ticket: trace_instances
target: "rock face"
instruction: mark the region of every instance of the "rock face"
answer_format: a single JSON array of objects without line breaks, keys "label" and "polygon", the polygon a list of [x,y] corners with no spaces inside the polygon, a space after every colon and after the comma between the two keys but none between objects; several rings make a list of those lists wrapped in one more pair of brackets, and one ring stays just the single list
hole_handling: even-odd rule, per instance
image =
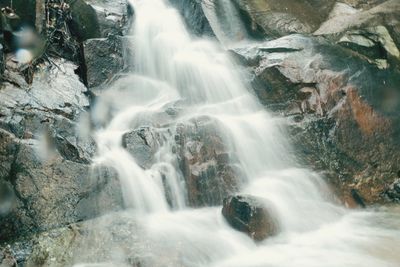
[{"label": "rock face", "polygon": [[251,66],[256,78],[254,82],[257,94],[264,103],[272,109],[288,116],[292,120],[291,129],[295,146],[299,151],[300,158],[322,170],[328,170],[328,175],[341,192],[348,196],[355,187],[368,204],[382,199],[381,194],[397,177],[400,160],[399,147],[399,119],[397,115],[400,110],[399,71],[394,65],[384,69],[359,54],[321,38],[312,38],[299,35],[290,35],[263,44],[256,47],[236,50],[241,55],[240,60]]},{"label": "rock face", "polygon": [[290,0],[277,1],[269,0],[252,0],[248,1],[240,0],[234,0],[238,7],[252,22],[254,27],[258,26],[269,36],[274,37],[281,36],[292,33],[310,33],[317,29],[322,22],[327,18],[332,7],[336,2],[333,0],[300,0],[296,1]]},{"label": "rock face", "polygon": [[381,68],[387,67],[388,62],[392,65],[399,64],[400,56],[399,48],[400,44],[400,20],[398,15],[400,12],[400,3],[396,0],[392,1],[387,1],[381,4],[374,6],[370,3],[367,10],[360,11],[342,3],[337,3],[328,20],[321,25],[321,27],[313,34],[324,36],[373,60],[380,60],[383,64]]},{"label": "rock face", "polygon": [[[0,181],[1,191],[5,192],[5,197],[1,203],[0,242],[15,239],[21,236],[62,226],[88,217],[88,210],[84,205],[86,199],[93,198],[99,192],[108,192],[103,195],[105,199],[117,199],[111,202],[120,204],[118,196],[112,197],[111,190],[107,191],[109,181],[100,183],[90,179],[91,174],[89,166],[91,156],[95,148],[92,140],[76,135],[79,117],[84,114],[89,102],[85,94],[86,89],[74,72],[76,66],[68,61],[53,59],[55,65],[45,64],[40,66],[38,71],[34,74],[32,85],[28,85],[19,74],[11,70],[6,71],[3,82],[0,88]],[[103,208],[111,210],[115,209],[113,204]],[[102,213],[93,208],[92,213]]]},{"label": "rock face", "polygon": [[111,80],[114,76],[122,70],[124,66],[123,52],[122,45],[122,39],[119,37],[112,37],[114,38],[91,39],[85,42],[83,46],[84,62],[85,62],[86,70],[87,83],[89,88],[93,88]]},{"label": "rock face", "polygon": [[249,195],[236,195],[224,199],[222,213],[225,218],[230,225],[237,230],[247,234],[256,241],[261,241],[271,236],[275,235],[278,231],[278,224],[272,210],[272,206],[266,207],[265,201]]}]

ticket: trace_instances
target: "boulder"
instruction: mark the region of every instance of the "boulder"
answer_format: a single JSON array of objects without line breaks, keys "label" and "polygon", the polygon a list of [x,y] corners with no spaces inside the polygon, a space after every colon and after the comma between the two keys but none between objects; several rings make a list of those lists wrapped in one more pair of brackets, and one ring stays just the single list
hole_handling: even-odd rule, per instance
[{"label": "boulder", "polygon": [[316,38],[299,35],[290,35],[278,39],[266,42],[255,47],[247,47],[235,50],[239,54],[239,61],[246,64],[253,71],[255,78],[254,82],[256,93],[264,104],[273,110],[289,116],[290,131],[299,158],[318,169],[326,171],[330,182],[342,193],[351,197],[351,189],[357,189],[367,204],[382,201],[381,193],[396,179],[400,163],[399,144],[399,118],[396,114],[400,113],[399,71],[395,64],[385,68],[361,55],[322,38]]},{"label": "boulder", "polygon": [[122,146],[128,150],[134,157],[138,165],[145,169],[149,169],[154,163],[154,158],[155,154],[162,145],[163,141],[160,131],[154,128],[150,127],[141,127],[141,128],[127,133],[123,135],[122,142]]},{"label": "boulder", "polygon": [[65,2],[69,4],[69,10],[71,18],[68,24],[73,36],[80,42],[93,38],[100,38],[101,36],[100,28],[98,18],[96,12],[93,7],[89,5],[83,0],[68,0]]},{"label": "boulder", "polygon": [[227,143],[229,138],[223,134],[218,125],[218,122],[207,117],[199,117],[184,123],[177,125],[175,138],[177,147],[176,150],[180,167],[186,182],[189,204],[195,207],[221,205],[224,198],[230,194],[237,192],[242,180],[240,171],[235,165],[235,153],[232,147]]},{"label": "boulder", "polygon": [[237,195],[225,198],[223,202],[222,214],[230,225],[237,230],[247,234],[256,241],[261,241],[278,233],[279,228],[274,213],[272,204],[270,202],[266,206],[267,201],[253,196],[245,195]]},{"label": "boulder", "polygon": [[87,84],[89,88],[93,88],[101,85],[110,80],[124,68],[123,47],[123,39],[120,37],[113,37],[111,38],[91,39],[84,42],[83,48],[84,64],[85,64]]}]

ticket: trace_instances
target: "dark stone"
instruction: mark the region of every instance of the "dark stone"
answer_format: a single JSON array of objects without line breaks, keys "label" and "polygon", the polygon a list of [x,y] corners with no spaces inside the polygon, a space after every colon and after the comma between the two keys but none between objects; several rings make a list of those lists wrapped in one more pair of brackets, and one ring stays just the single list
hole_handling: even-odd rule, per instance
[{"label": "dark stone", "polygon": [[5,68],[5,58],[3,45],[0,42],[0,85],[3,79],[3,75]]},{"label": "dark stone", "polygon": [[122,44],[122,39],[119,37],[112,37],[114,38],[100,39],[92,39],[88,40],[84,43],[83,52],[86,71],[87,83],[89,88],[96,87],[110,80],[124,68],[124,64]]},{"label": "dark stone", "polygon": [[69,0],[65,2],[67,2],[70,6],[71,21],[69,22],[69,26],[73,36],[79,41],[82,42],[89,39],[94,38],[100,38],[101,36],[99,23],[96,12],[92,6],[88,5],[85,1],[81,0]]},{"label": "dark stone", "polygon": [[225,218],[232,227],[237,230],[247,234],[256,241],[261,241],[278,233],[278,224],[276,220],[272,204],[269,202],[267,207],[266,201],[249,195],[237,195],[235,196],[231,196],[224,199],[223,204],[222,213]]},{"label": "dark stone", "polygon": [[196,35],[203,36],[214,36],[213,31],[207,19],[201,6],[201,1],[193,0],[169,0],[171,4],[175,6],[178,9],[185,21],[188,29]]},{"label": "dark stone", "polygon": [[0,8],[11,7],[11,1],[13,9],[20,19],[20,20],[14,29],[14,30],[22,24],[24,25],[28,25],[32,27],[36,26],[35,25],[36,19],[36,0],[2,0],[0,3]]},{"label": "dark stone", "polygon": [[360,207],[365,208],[366,206],[363,199],[359,193],[358,190],[354,189],[351,190],[351,195],[356,203],[357,203]]}]

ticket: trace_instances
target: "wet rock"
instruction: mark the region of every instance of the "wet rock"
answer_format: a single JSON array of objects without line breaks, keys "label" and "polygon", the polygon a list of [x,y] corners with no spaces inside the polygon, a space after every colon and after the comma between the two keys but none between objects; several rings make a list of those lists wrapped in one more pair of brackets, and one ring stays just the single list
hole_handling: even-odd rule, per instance
[{"label": "wet rock", "polygon": [[246,233],[253,239],[257,241],[261,241],[271,236],[275,235],[278,231],[278,226],[273,209],[272,204],[268,203],[268,207],[265,200],[259,198],[247,195],[237,195],[235,196],[231,196],[224,199],[222,213],[225,218],[232,227],[239,231]]},{"label": "wet rock", "polygon": [[[239,169],[235,164],[235,153],[231,146],[228,145],[228,139],[219,129],[218,122],[206,117],[199,117],[175,125],[171,125],[166,128],[143,127],[127,133],[122,137],[122,144],[131,154],[142,168],[149,169],[155,162],[155,154],[163,145],[172,145],[172,151],[176,156],[178,167],[181,171],[186,184],[189,205],[195,207],[221,205],[224,198],[230,194],[237,192],[241,183],[242,175]],[[173,144],[168,144],[168,140],[172,140]]]},{"label": "wet rock", "polygon": [[98,86],[110,80],[118,73],[124,68],[124,64],[122,44],[122,39],[118,37],[113,38],[95,39],[87,40],[84,44],[83,52],[86,71],[86,75],[88,87],[91,88]]},{"label": "wet rock", "polygon": [[335,2],[332,0],[326,0],[322,1],[308,0],[295,1],[287,0],[281,1],[259,0],[244,1],[242,0],[235,0],[235,2],[240,9],[250,17],[254,24],[262,28],[265,33],[269,36],[281,36],[292,33],[309,33],[317,29],[322,22],[327,18],[331,9]]},{"label": "wet rock", "polygon": [[191,0],[169,0],[169,2],[177,8],[186,22],[187,28],[197,35],[213,36],[214,34],[212,29],[203,11],[201,1]]},{"label": "wet rock", "polygon": [[235,50],[240,54],[240,61],[245,63],[253,69],[256,78],[254,82],[257,94],[263,103],[275,111],[289,116],[291,133],[300,158],[317,169],[326,170],[331,183],[335,184],[339,191],[349,195],[352,189],[357,189],[367,204],[382,200],[380,194],[394,181],[400,161],[399,146],[399,118],[395,115],[400,112],[399,71],[394,65],[384,69],[365,57],[324,39],[307,37],[299,35],[290,35],[253,47],[249,47]]},{"label": "wet rock", "polygon": [[163,141],[161,133],[156,129],[149,127],[142,127],[126,134],[125,133],[122,139],[122,143],[123,147],[127,149],[134,157],[138,165],[146,169],[150,168],[154,162],[154,158],[155,154],[162,145]]},{"label": "wet rock", "polygon": [[185,179],[188,193],[189,203],[192,206],[205,206],[220,205],[225,197],[232,193],[236,192],[241,183],[241,179],[240,170],[234,165],[235,159],[233,148],[228,144],[229,140],[219,129],[218,122],[206,117],[199,117],[177,126],[175,139],[176,141],[179,164]]}]

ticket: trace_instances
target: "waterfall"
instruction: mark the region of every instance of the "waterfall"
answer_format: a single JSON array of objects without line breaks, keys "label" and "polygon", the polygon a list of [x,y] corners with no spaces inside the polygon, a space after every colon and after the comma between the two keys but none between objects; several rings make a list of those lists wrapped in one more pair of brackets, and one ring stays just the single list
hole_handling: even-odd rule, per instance
[{"label": "waterfall", "polygon": [[[101,96],[94,111],[98,122],[106,126],[95,134],[99,153],[94,164],[112,166],[118,173],[126,205],[129,211],[138,215],[146,230],[146,236],[157,245],[154,249],[155,257],[148,266],[223,266],[227,267],[286,266],[398,266],[399,257],[384,250],[379,244],[385,242],[394,246],[400,239],[399,233],[384,228],[379,222],[379,214],[371,211],[349,211],[331,202],[329,190],[319,175],[299,165],[293,157],[291,149],[283,131],[281,120],[269,114],[246,87],[239,71],[224,52],[212,41],[194,38],[188,33],[178,13],[163,0],[131,0],[136,16],[133,30],[134,72],[123,77]],[[235,155],[235,164],[240,171],[240,192],[260,197],[275,205],[280,232],[277,236],[257,244],[245,235],[232,229],[221,216],[221,207],[192,208],[188,203],[188,189],[174,149],[178,125],[200,117],[210,118],[217,123],[219,130]],[[144,126],[158,129],[159,141],[151,166],[143,167],[123,146],[123,136],[128,132]],[[171,109],[175,116],[165,116]],[[167,256],[168,261],[156,262]]]}]

